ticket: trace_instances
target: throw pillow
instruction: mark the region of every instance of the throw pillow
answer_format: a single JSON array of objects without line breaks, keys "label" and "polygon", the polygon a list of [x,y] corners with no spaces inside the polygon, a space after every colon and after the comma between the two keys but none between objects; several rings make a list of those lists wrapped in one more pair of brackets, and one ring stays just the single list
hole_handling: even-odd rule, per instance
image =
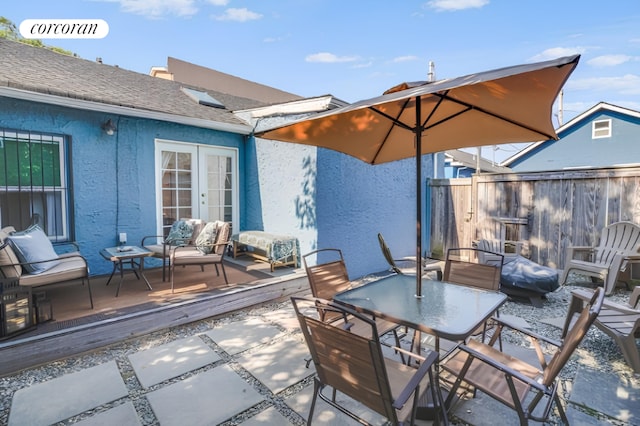
[{"label": "throw pillow", "polygon": [[0,230],[0,253],[0,276],[7,278],[18,278],[22,273],[22,267],[19,265],[20,261],[15,254],[15,253],[9,243],[8,236],[16,230],[12,227],[7,227]]},{"label": "throw pillow", "polygon": [[200,252],[204,254],[208,254],[212,253],[215,242],[217,237],[218,227],[216,222],[208,222],[204,227],[198,236],[195,243],[197,248]]},{"label": "throw pillow", "polygon": [[[35,274],[39,274],[48,270],[59,264],[60,262],[51,242],[46,235],[38,225],[33,225],[26,230],[19,232],[15,232],[9,235],[8,239],[17,256],[21,263],[28,263],[22,266],[28,273]],[[40,263],[29,263],[31,262],[42,262]]]},{"label": "throw pillow", "polygon": [[166,243],[173,245],[183,245],[188,244],[192,236],[193,232],[193,226],[187,221],[183,220],[179,220],[174,222],[166,239]]}]

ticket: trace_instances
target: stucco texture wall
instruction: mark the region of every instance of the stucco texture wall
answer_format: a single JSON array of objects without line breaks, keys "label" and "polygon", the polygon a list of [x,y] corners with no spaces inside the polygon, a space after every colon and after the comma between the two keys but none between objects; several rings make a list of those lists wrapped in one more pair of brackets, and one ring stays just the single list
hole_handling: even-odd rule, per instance
[{"label": "stucco texture wall", "polygon": [[[156,205],[154,151],[155,138],[177,141],[233,147],[238,148],[240,165],[244,160],[244,136],[147,119],[140,119],[3,98],[0,102],[1,126],[6,128],[69,135],[72,164],[70,170],[73,188],[74,237],[89,262],[91,275],[110,274],[112,265],[99,255],[100,249],[116,245],[118,232],[126,232],[130,244],[139,244],[143,236],[156,234]],[[111,117],[117,127],[116,133],[110,136],[101,130],[101,124]],[[241,178],[239,191],[243,192],[243,182]]]},{"label": "stucco texture wall", "polygon": [[[318,247],[323,248],[331,247],[340,248],[343,252],[351,280],[389,268],[381,252],[377,237],[378,232],[382,233],[395,258],[406,256],[415,256],[416,240],[416,178],[415,159],[411,159],[373,166],[351,157],[330,150],[320,149],[318,156],[317,199]],[[432,156],[424,156],[422,163],[423,180],[430,175],[432,168]],[[423,243],[428,240],[426,222],[424,218],[426,211],[423,203]]]}]

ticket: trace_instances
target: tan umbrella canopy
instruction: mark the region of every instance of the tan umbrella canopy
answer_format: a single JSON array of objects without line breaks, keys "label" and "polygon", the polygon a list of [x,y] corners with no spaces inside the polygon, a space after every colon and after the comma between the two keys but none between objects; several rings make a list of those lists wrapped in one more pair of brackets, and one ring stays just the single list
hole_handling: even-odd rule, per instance
[{"label": "tan umbrella canopy", "polygon": [[[318,114],[274,128],[255,132],[257,137],[329,148],[352,156],[370,164],[380,164],[415,156],[417,185],[417,233],[416,256],[420,260],[422,250],[421,215],[421,155],[453,149],[516,142],[538,141],[557,138],[552,122],[552,106],[562,87],[578,64],[580,56],[576,55],[548,61],[503,68],[435,82],[404,83],[386,91],[384,95]],[[419,270],[416,279],[416,295],[421,296],[421,275]]]}]

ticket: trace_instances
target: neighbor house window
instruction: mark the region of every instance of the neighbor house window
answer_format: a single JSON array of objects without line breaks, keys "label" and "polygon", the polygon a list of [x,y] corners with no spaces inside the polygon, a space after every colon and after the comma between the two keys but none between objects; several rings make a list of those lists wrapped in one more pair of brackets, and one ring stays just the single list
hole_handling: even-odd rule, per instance
[{"label": "neighbor house window", "polygon": [[611,137],[611,119],[607,119],[605,120],[597,120],[592,123],[592,139],[600,138],[604,138]]},{"label": "neighbor house window", "polygon": [[17,230],[22,230],[33,224],[39,225],[53,241],[69,240],[69,192],[66,169],[66,140],[64,136],[34,132],[0,129],[0,227],[12,226]]}]

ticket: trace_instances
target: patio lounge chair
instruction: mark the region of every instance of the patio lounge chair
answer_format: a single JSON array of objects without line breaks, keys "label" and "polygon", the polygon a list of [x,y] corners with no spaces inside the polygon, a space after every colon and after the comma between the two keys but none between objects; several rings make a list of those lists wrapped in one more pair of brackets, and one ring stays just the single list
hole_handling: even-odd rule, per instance
[{"label": "patio lounge chair", "polygon": [[[626,272],[629,261],[640,260],[640,226],[630,222],[621,221],[611,224],[603,228],[597,245],[591,246],[575,246],[567,248],[566,263],[560,284],[564,285],[567,281],[570,272],[574,271],[579,274],[585,275],[602,280],[606,295],[610,295],[613,291],[619,278],[621,272]],[[588,255],[588,260],[575,259],[577,254]]]},{"label": "patio lounge chair", "polygon": [[162,259],[163,266],[162,280],[166,282],[166,274],[173,249],[177,246],[184,245],[193,244],[195,240],[204,226],[204,222],[199,219],[183,219],[174,222],[167,236],[144,236],[141,241],[141,246],[152,252],[154,257]]},{"label": "patio lounge chair", "polygon": [[224,255],[227,250],[231,235],[231,223],[220,221],[208,222],[202,229],[198,237],[193,244],[177,246],[171,251],[169,267],[170,271],[171,291],[174,292],[175,266],[199,265],[204,270],[204,265],[215,265],[216,275],[220,275],[219,267],[221,268],[226,285],[228,281],[224,265]]},{"label": "patio lounge chair", "polygon": [[[11,226],[3,228],[0,232],[0,276],[7,278],[19,278],[19,285],[33,289],[41,289],[51,286],[70,282],[79,281],[83,284],[87,283],[91,309],[94,307],[90,283],[88,262],[79,252],[75,243],[65,243],[74,247],[75,251],[58,255],[48,238],[38,226],[34,225],[23,231],[16,233],[15,228]],[[28,234],[33,243],[30,247],[38,251],[29,254],[23,252],[22,256],[27,256],[30,260],[21,262],[8,240],[11,235],[18,235],[24,236]]]},{"label": "patio lounge chair", "polygon": [[[378,233],[378,241],[383,255],[393,271],[398,274],[402,274],[415,275],[417,270],[415,257],[405,257],[401,259],[395,259],[392,254],[381,233]],[[422,268],[423,276],[435,270],[437,280],[442,280],[442,270],[439,262],[431,259],[423,259],[423,263]],[[401,267],[400,265],[404,264],[409,263],[411,267]]]},{"label": "patio lounge chair", "polygon": [[[628,304],[617,303],[607,300],[604,301],[603,306],[595,322],[596,327],[612,338],[620,348],[626,362],[636,373],[640,373],[640,356],[636,339],[640,338],[640,286],[636,286],[630,295]],[[579,312],[583,306],[592,296],[593,292],[589,290],[581,289],[572,290],[572,298],[569,309],[570,315],[568,316],[563,329],[563,337],[570,326],[573,314]]]},{"label": "patio lounge chair", "polygon": [[[366,421],[338,401],[337,392],[344,394],[388,419],[393,424],[414,424],[419,400],[430,389],[432,399],[440,409],[436,421],[441,419],[447,424],[446,413],[444,413],[437,372],[433,370],[437,364],[438,354],[430,351],[426,358],[407,352],[407,354],[420,359],[420,367],[416,369],[383,356],[375,320],[341,305],[317,298],[305,298],[291,297],[292,303],[316,370],[313,399],[307,421],[308,426],[312,423],[317,397],[361,423],[368,424]],[[329,323],[319,320],[315,315],[316,309],[334,313],[345,320]],[[366,335],[353,333],[351,319],[356,319],[370,328]],[[332,387],[332,396],[323,393],[326,387]]]},{"label": "patio lounge chair", "polygon": [[[349,279],[348,274],[342,253],[339,249],[327,248],[329,249],[320,249],[303,255],[303,262],[313,297],[324,299],[331,301],[336,293],[346,290],[351,287],[352,283]],[[396,345],[400,347],[400,337],[397,331],[399,325],[389,321],[378,318],[376,320],[376,327],[381,336],[389,333],[393,333]],[[319,308],[318,312],[321,321],[329,323],[337,320],[341,320],[341,315],[331,312],[326,312]],[[355,321],[352,331],[355,333],[367,333],[370,331],[368,325]],[[318,256],[323,257],[323,262],[319,263],[311,264],[309,259],[314,256]]]},{"label": "patio lounge chair", "polygon": [[[521,425],[527,425],[529,419],[542,422],[546,421],[555,403],[564,424],[569,424],[558,394],[558,375],[577,347],[598,315],[602,307],[605,292],[598,288],[581,312],[579,317],[568,330],[563,341],[555,341],[497,319],[498,329],[487,344],[473,340],[461,345],[441,362],[441,367],[451,375],[450,380],[454,382],[446,405],[452,401],[462,383],[466,383],[517,412]],[[497,349],[493,346],[503,329],[521,333],[529,337],[538,357],[539,366],[535,366]],[[550,361],[546,362],[541,343],[557,347]],[[544,406],[539,405],[542,400],[547,400]]]}]

